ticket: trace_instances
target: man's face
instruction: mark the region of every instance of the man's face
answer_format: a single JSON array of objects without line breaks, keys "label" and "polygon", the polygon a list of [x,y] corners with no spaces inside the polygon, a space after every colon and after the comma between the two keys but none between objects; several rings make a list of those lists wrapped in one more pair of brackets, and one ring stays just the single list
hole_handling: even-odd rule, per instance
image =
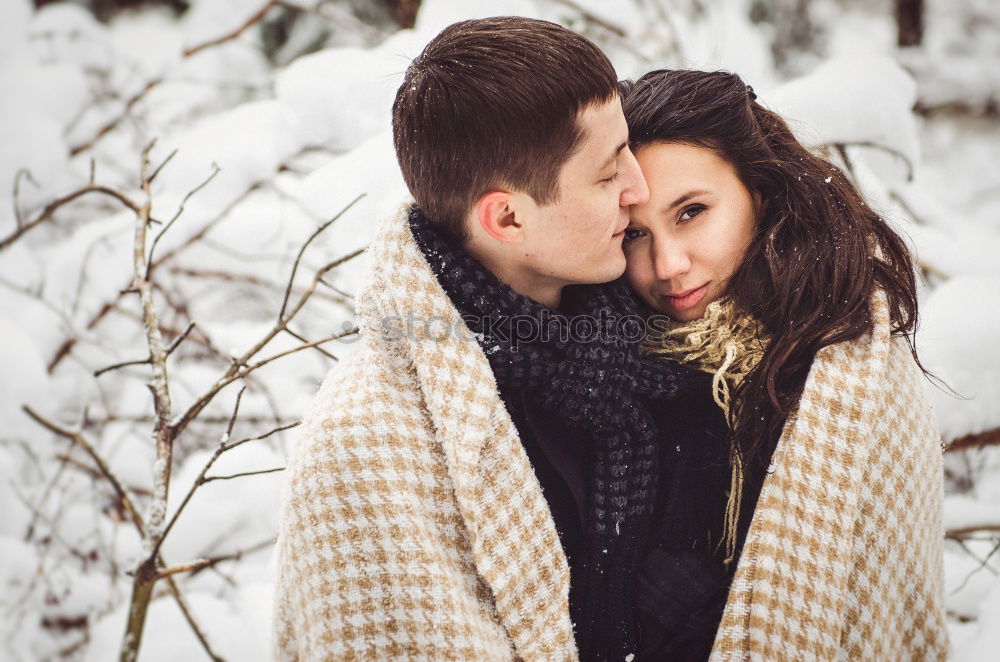
[{"label": "man's face", "polygon": [[628,146],[628,131],[620,101],[617,97],[606,104],[588,106],[578,118],[584,137],[575,152],[563,165],[558,177],[558,195],[556,201],[543,207],[532,202],[526,206],[527,221],[524,225],[524,266],[533,277],[557,286],[608,282],[622,275],[626,265],[622,245],[624,232],[629,222],[629,206],[646,203],[649,193],[642,172]]}]

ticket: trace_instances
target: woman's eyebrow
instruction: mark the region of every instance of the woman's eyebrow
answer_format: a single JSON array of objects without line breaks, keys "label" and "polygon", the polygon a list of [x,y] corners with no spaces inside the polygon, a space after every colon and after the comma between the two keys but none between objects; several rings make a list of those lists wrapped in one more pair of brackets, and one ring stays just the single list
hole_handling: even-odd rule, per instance
[{"label": "woman's eyebrow", "polygon": [[697,189],[686,192],[673,201],[673,203],[663,209],[662,213],[668,212],[692,198],[704,194],[710,193],[710,191],[703,189]]}]

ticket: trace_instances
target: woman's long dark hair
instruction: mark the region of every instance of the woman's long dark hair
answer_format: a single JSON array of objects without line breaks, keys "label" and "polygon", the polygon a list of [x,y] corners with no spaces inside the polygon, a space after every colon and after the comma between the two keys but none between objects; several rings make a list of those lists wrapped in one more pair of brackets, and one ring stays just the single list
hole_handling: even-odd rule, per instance
[{"label": "woman's long dark hair", "polygon": [[653,70],[633,83],[621,82],[621,94],[633,152],[653,143],[672,142],[708,148],[731,164],[746,188],[762,197],[755,233],[741,263],[728,284],[727,293],[737,305],[757,318],[773,337],[760,362],[735,391],[730,416],[734,447],[748,476],[761,475],[786,420],[798,402],[814,356],[823,347],[861,337],[874,329],[870,301],[876,289],[887,295],[892,333],[904,335],[919,366],[912,336],[917,322],[916,284],[912,259],[904,242],[875,211],[868,207],[856,188],[837,166],[803,148],[783,119],[757,102],[755,93],[734,73],[684,70]]}]

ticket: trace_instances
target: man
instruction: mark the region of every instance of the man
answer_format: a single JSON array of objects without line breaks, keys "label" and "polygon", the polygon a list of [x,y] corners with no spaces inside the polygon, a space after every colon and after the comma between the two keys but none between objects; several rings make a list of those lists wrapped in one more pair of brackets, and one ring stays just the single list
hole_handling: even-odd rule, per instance
[{"label": "man", "polygon": [[692,378],[641,353],[632,300],[620,280],[626,264],[621,245],[630,206],[648,199],[646,184],[630,150],[613,67],[596,46],[564,27],[531,18],[503,17],[457,23],[436,36],[408,69],[393,106],[394,139],[401,170],[417,204],[383,227],[371,247],[373,269],[356,308],[363,345],[328,375],[301,427],[299,447],[289,464],[280,535],[276,622],[278,657],[300,659],[369,657],[474,660],[634,659],[638,647],[635,570],[650,529],[657,468],[656,424],[645,403],[674,396]]}]

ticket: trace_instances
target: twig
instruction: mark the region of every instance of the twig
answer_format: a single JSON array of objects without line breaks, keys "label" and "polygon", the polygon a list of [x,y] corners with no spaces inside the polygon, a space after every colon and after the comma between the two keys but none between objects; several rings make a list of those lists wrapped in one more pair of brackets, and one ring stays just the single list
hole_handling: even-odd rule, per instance
[{"label": "twig", "polygon": [[979,567],[971,571],[957,588],[952,591],[953,595],[962,590],[974,574],[976,574],[979,570],[986,569],[994,575],[998,574],[996,570],[988,564],[989,560],[993,557],[1000,548],[1000,542],[997,542],[989,553],[985,558],[981,559],[969,549],[964,540],[958,540],[958,543],[967,554],[980,564]]},{"label": "twig", "polygon": [[97,466],[100,472],[111,485],[116,495],[130,515],[141,535],[145,535],[145,528],[136,508],[122,484],[90,442],[85,439],[82,434],[67,429],[47,419],[36,412],[29,405],[22,405],[22,410],[38,423],[55,434],[71,441],[84,450]]},{"label": "twig", "polygon": [[179,150],[173,149],[169,154],[154,170],[148,179],[149,183],[153,182],[164,167],[175,157]]},{"label": "twig", "polygon": [[107,366],[93,372],[93,377],[98,377],[108,372],[126,367],[140,365],[145,365],[150,363],[150,359],[148,358],[121,362]]},{"label": "twig", "polygon": [[614,34],[620,37],[625,37],[627,34],[626,30],[620,26],[610,22],[588,10],[572,0],[552,0],[552,1],[565,6],[580,14],[586,20],[605,29]]},{"label": "twig", "polygon": [[[70,156],[75,156],[91,148],[119,125],[131,112],[134,106],[142,100],[151,91],[164,82],[165,78],[157,77],[150,80],[127,101],[122,111],[102,126],[93,137],[86,141],[73,147],[70,152]],[[238,37],[253,25],[263,19],[267,12],[272,8],[280,4],[277,0],[270,0],[252,15],[247,21],[235,30],[186,49],[181,54],[183,58],[188,58],[206,49],[222,44]]]},{"label": "twig", "polygon": [[283,357],[302,350],[312,348],[324,343],[344,338],[358,333],[359,329],[355,326],[345,331],[328,336],[318,340],[307,342],[287,350],[278,353],[248,366],[245,372],[246,374],[276,360]]},{"label": "twig", "polygon": [[[182,214],[185,209],[185,205],[189,201],[191,197],[208,185],[220,171],[220,167],[214,161],[212,164],[212,171],[207,178],[187,193],[181,201],[173,217],[166,223],[153,240],[146,263],[145,280],[149,279],[150,271],[156,247],[160,240]],[[151,178],[147,183],[151,182]]]},{"label": "twig", "polygon": [[269,0],[255,12],[242,24],[233,30],[218,37],[188,48],[183,51],[183,57],[187,58],[201,51],[237,38],[244,32],[258,22],[263,19],[267,12],[280,4],[277,0]]},{"label": "twig", "polygon": [[243,439],[237,442],[229,443],[232,431],[237,417],[242,396],[245,391],[245,386],[238,393],[226,430],[212,456],[207,460],[200,473],[192,483],[188,491],[166,525],[160,544],[173,527],[197,490],[205,483],[212,479],[206,479],[207,473],[222,454],[228,451],[251,441],[264,439],[278,432],[297,426],[299,422],[275,428],[263,434]]},{"label": "twig", "polygon": [[373,46],[380,40],[381,36],[379,32],[366,23],[356,18],[351,14],[338,9],[335,5],[319,3],[309,6],[302,5],[288,0],[278,0],[278,4],[288,9],[313,14],[331,22],[353,33],[362,35],[366,43]]},{"label": "twig", "polygon": [[[190,236],[179,245],[169,250],[154,261],[149,271],[151,276],[159,266],[172,259],[204,238],[207,233],[219,222],[228,216],[233,209],[261,186],[261,181],[252,185],[228,204],[220,213],[205,223],[199,231]],[[128,285],[118,293],[114,300],[105,302],[85,326],[85,330],[92,330],[111,312],[116,309],[118,304],[128,291]],[[47,366],[47,372],[51,374],[64,358],[70,354],[79,338],[69,337],[58,348]]]},{"label": "twig", "polygon": [[160,570],[158,574],[160,578],[168,577],[177,574],[187,572],[195,573],[206,568],[212,567],[222,562],[239,560],[244,556],[268,548],[274,544],[273,539],[268,539],[249,548],[244,550],[239,550],[228,554],[216,556],[187,563]]},{"label": "twig", "polygon": [[230,437],[236,421],[243,395],[246,389],[244,385],[237,394],[232,413],[228,421],[226,430],[221,439],[218,447],[202,469],[199,475],[192,484],[179,505],[164,528],[162,534],[153,547],[154,554],[158,550],[198,488],[202,484],[205,474],[218,458],[226,449],[226,445]]},{"label": "twig", "polygon": [[[143,520],[120,482],[91,444],[80,434],[64,428],[39,415],[25,404],[22,409],[32,418],[41,425],[56,434],[72,441],[83,449],[94,461],[103,476],[112,486],[118,498],[129,514],[132,522],[141,536],[146,536],[146,529]],[[186,604],[182,594],[172,578],[167,578],[168,589],[175,599],[185,618],[211,659],[216,660],[222,660],[212,650],[203,633]],[[158,561],[162,564],[162,558],[157,557]]]},{"label": "twig", "polygon": [[986,532],[1000,532],[1000,524],[984,524],[945,530],[945,536],[947,539],[960,540],[965,540],[972,534]]},{"label": "twig", "polygon": [[315,290],[318,283],[328,271],[360,255],[366,248],[360,248],[329,263],[317,271],[312,281],[289,312],[281,316],[272,328],[252,347],[239,357],[235,357],[224,375],[189,407],[173,424],[176,436],[204,409],[217,393],[234,381],[241,379],[254,370],[282,356],[326,342],[358,333],[356,328],[312,343],[305,343],[293,349],[274,356],[241,370],[241,367],[247,366],[250,359],[262,350],[275,336],[279,334],[304,306]]},{"label": "twig", "polygon": [[[160,564],[159,547],[161,543],[170,482],[174,433],[170,424],[171,406],[165,347],[154,305],[152,284],[147,276],[146,245],[152,199],[149,175],[149,154],[155,144],[153,140],[142,152],[140,166],[140,184],[145,198],[136,215],[133,255],[133,280],[130,288],[139,294],[152,374],[151,380],[147,385],[153,397],[154,413],[155,459],[153,477],[153,493],[150,503],[143,544],[148,553],[140,563],[135,573],[132,594],[129,601],[128,620],[120,651],[121,662],[134,662],[138,654],[149,604],[157,578],[157,568]],[[214,657],[205,639],[201,637],[207,651]]]},{"label": "twig", "polygon": [[[285,331],[287,333],[301,342],[305,343],[309,342],[306,338],[286,326]],[[339,361],[339,358],[335,355],[323,348],[315,345],[313,348],[334,361]]]},{"label": "twig", "polygon": [[167,356],[170,356],[179,346],[183,341],[195,327],[195,322],[191,321],[182,333],[178,335],[168,348],[166,352]]},{"label": "twig", "polygon": [[230,443],[226,446],[225,451],[231,450],[246,443],[265,439],[277,433],[296,427],[301,424],[300,420],[292,423],[282,425],[272,429],[263,434],[245,438],[235,442]]},{"label": "twig", "polygon": [[123,120],[129,115],[133,107],[140,101],[153,89],[163,82],[164,78],[155,78],[149,80],[141,89],[128,99],[121,113],[101,127],[93,137],[85,143],[79,144],[71,148],[70,155],[75,156],[91,148],[100,140],[109,133]]},{"label": "twig", "polygon": [[206,484],[213,481],[220,480],[227,480],[242,477],[266,474],[284,471],[286,467],[279,467],[270,469],[245,472],[227,475],[208,476],[203,479],[202,484]]},{"label": "twig", "polygon": [[1000,428],[992,428],[994,429],[972,434],[964,435],[953,440],[945,446],[945,451],[948,452],[973,448],[980,448],[985,446],[1000,445]]},{"label": "twig", "polygon": [[29,169],[22,168],[17,171],[14,180],[12,201],[16,222],[16,226],[19,230],[24,224],[19,202],[20,186],[20,181],[23,176],[37,188],[39,187],[38,183],[34,180]]},{"label": "twig", "polygon": [[906,180],[909,182],[913,180],[914,174],[914,166],[911,160],[902,152],[892,147],[869,141],[846,141],[836,143],[837,147],[844,159],[848,162],[850,169],[853,175],[853,167],[850,165],[846,155],[846,148],[851,146],[872,148],[884,151],[902,160],[907,169]]},{"label": "twig", "polygon": [[360,200],[366,195],[363,193],[357,196],[333,217],[319,226],[308,238],[300,248],[293,264],[289,279],[278,315],[279,322],[283,320],[294,281],[301,259],[305,251],[315,238],[341,217],[348,211]]},{"label": "twig", "polygon": [[25,223],[21,222],[13,233],[0,241],[0,252],[26,233],[41,224],[49,220],[59,208],[84,195],[91,193],[99,193],[116,199],[135,213],[139,213],[139,205],[121,191],[107,186],[87,185],[61,197],[51,202],[33,219]]},{"label": "twig", "polygon": [[[168,590],[175,600],[186,621],[207,654],[213,662],[225,662],[222,658],[214,652],[200,626],[195,619],[191,610],[173,577],[165,577]],[[162,557],[160,561],[162,564]]]},{"label": "twig", "polygon": [[[142,308],[143,319],[152,370],[152,381],[148,384],[154,398],[154,407],[157,418],[154,428],[156,451],[156,464],[159,470],[154,473],[154,502],[166,504],[170,478],[173,437],[173,431],[170,425],[171,405],[166,363],[166,351],[154,305],[151,283],[148,278],[148,268],[145,249],[149,215],[152,203],[148,173],[149,164],[148,157],[154,143],[150,143],[143,152],[141,158],[141,183],[146,199],[138,211],[135,227],[133,257],[134,279],[131,287],[138,292]],[[151,508],[151,516],[148,522],[149,532],[154,541],[159,538],[163,523],[163,509],[157,505]]]}]

